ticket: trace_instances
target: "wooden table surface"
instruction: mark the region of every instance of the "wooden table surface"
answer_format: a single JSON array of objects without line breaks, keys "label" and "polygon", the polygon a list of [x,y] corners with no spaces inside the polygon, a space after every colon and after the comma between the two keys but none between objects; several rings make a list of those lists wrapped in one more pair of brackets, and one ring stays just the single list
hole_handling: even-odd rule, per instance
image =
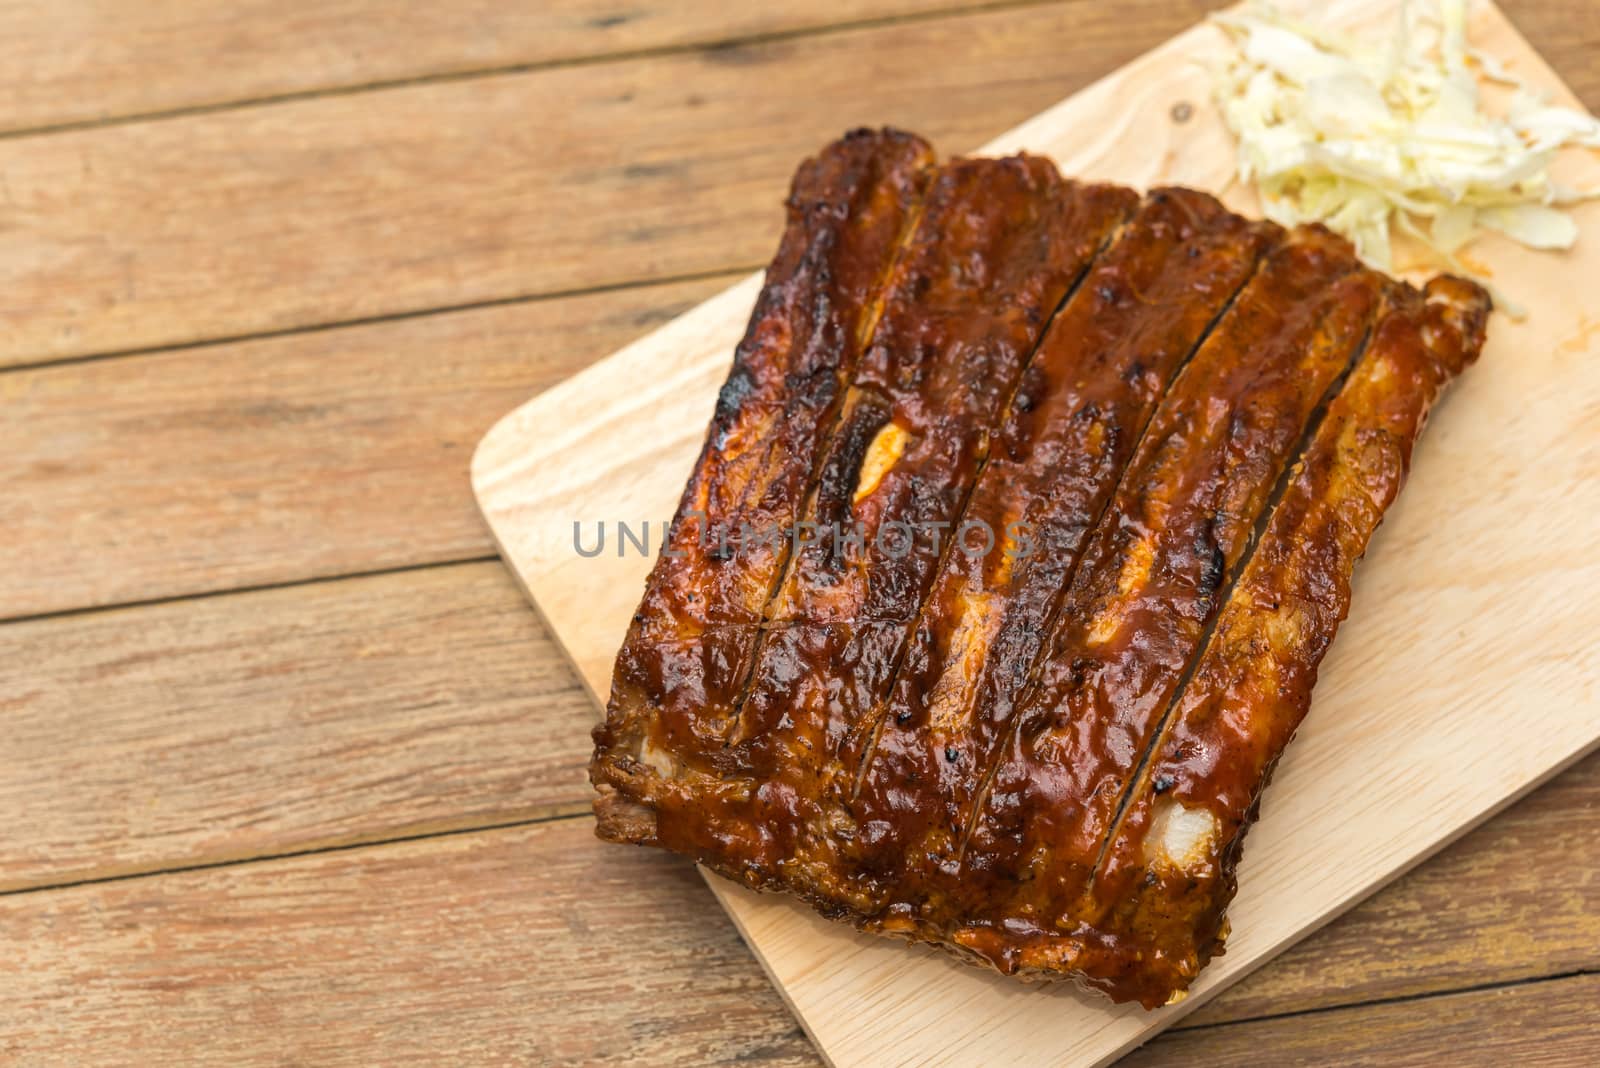
[{"label": "wooden table surface", "polygon": [[[1205,0],[814,0],[808,4],[635,0],[407,5],[370,0],[0,2],[0,677],[0,928],[9,962],[0,1021],[0,1064],[425,1064],[818,1064],[818,1058],[692,869],[671,856],[593,841],[583,767],[594,710],[495,555],[467,488],[467,457],[486,427],[521,401],[760,266],[776,242],[780,200],[795,161],[851,124],[899,123],[954,151],[971,148],[1167,38],[1215,5]],[[1600,757],[1590,758],[1247,980],[1129,1059],[1150,1064],[1368,1063],[1597,1063],[1600,1053]],[[1600,110],[1600,7],[1591,0],[1503,0],[1503,6],[1591,108]]]}]

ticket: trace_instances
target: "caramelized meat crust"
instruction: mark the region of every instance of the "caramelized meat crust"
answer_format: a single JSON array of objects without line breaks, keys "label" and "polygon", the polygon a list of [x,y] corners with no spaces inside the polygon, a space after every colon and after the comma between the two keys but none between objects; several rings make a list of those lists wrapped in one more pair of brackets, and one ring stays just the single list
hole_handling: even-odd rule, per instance
[{"label": "caramelized meat crust", "polygon": [[871,908],[873,887],[861,879],[839,880],[840,801],[850,785],[878,698],[890,684],[934,578],[952,551],[948,532],[959,522],[991,449],[991,428],[1033,356],[1048,321],[1136,198],[1125,190],[1066,183],[1047,160],[1021,157],[1007,160],[963,160],[949,165],[932,186],[921,222],[885,301],[884,314],[847,403],[842,429],[806,515],[825,534],[800,552],[774,605],[724,767],[762,781],[769,810],[797,836],[785,861],[789,883],[819,879],[819,891]]},{"label": "caramelized meat crust", "polygon": [[[1262,510],[1321,403],[1358,353],[1378,303],[1381,279],[1360,268],[1346,244],[1322,230],[1297,230],[1266,261],[1213,334],[1173,384],[1123,475],[1113,506],[1095,531],[1034,684],[1021,696],[1006,739],[989,761],[989,788],[969,817],[971,833],[961,868],[1005,881],[967,909],[987,913],[956,936],[1007,972],[1018,966],[1008,935],[994,941],[992,929],[1010,930],[1017,915],[1030,915],[1043,931],[1071,930],[1073,897],[1092,870],[1129,778],[1243,555]],[[1065,941],[1060,952],[1070,956],[1076,944]]]},{"label": "caramelized meat crust", "polygon": [[[850,814],[858,833],[858,862],[905,887],[915,877],[925,882],[918,912],[928,914],[935,871],[954,872],[981,771],[1010,718],[1020,681],[1033,665],[1085,545],[1160,398],[1282,231],[1230,215],[1209,195],[1165,188],[1151,194],[1052,324],[1000,427],[995,447],[969,504],[959,540],[918,623],[897,679],[877,709]],[[891,926],[913,906],[903,893],[880,922]]]},{"label": "caramelized meat crust", "polygon": [[1154,1007],[1185,988],[1220,946],[1239,848],[1274,763],[1307,710],[1318,663],[1348,605],[1350,571],[1397,490],[1432,400],[1480,350],[1489,302],[1475,285],[1439,278],[1422,294],[1361,267],[1346,242],[1316,227],[1284,231],[1236,217],[1204,193],[1164,188],[1148,195],[1065,180],[1042,158],[962,159],[937,167],[925,142],[893,131],[856,132],[826,149],[796,175],[785,233],[672,528],[620,653],[591,768],[601,837],[674,849],[752,887],[786,890],[863,929],[926,941],[1009,974],[1064,979]]},{"label": "caramelized meat crust", "polygon": [[[625,782],[631,780],[625,761],[646,762],[657,752],[644,746],[646,732],[701,739],[718,748],[755,645],[768,602],[781,580],[790,552],[785,539],[750,540],[734,553],[729,546],[742,529],[782,531],[793,528],[814,480],[819,457],[836,424],[842,400],[881,312],[885,281],[917,217],[934,162],[933,150],[920,138],[895,131],[856,131],[828,147],[797,171],[787,203],[787,226],[714,411],[706,439],[617,661],[609,716],[596,743],[617,758],[607,767]],[[651,814],[617,800],[630,819],[650,821]]]},{"label": "caramelized meat crust", "polygon": [[1479,287],[1446,277],[1431,281],[1424,293],[1392,284],[1365,354],[1304,451],[1247,567],[1232,591],[1188,685],[1154,746],[1079,914],[1118,941],[1118,953],[1103,963],[1111,981],[1155,1003],[1165,990],[1185,988],[1225,938],[1224,912],[1235,891],[1235,869],[1245,835],[1272,770],[1309,708],[1318,667],[1350,605],[1350,575],[1409,470],[1411,451],[1443,387],[1478,357],[1490,305]]}]

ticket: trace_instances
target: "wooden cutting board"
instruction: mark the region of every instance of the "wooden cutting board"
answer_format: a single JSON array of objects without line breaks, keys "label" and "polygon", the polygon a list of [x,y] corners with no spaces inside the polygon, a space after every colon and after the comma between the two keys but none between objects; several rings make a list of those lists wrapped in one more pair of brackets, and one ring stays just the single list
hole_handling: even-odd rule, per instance
[{"label": "wooden cutting board", "polygon": [[[1357,573],[1353,612],[1325,664],[1312,712],[1281,766],[1245,852],[1227,954],[1209,967],[1186,1002],[1152,1013],[1088,998],[1063,985],[1031,987],[961,965],[925,949],[857,934],[781,897],[758,895],[711,876],[712,887],[825,1057],[836,1065],[1099,1064],[1127,1050],[1573,761],[1600,742],[1600,312],[1600,203],[1578,212],[1584,236],[1571,254],[1538,254],[1492,239],[1470,246],[1469,258],[1528,307],[1523,323],[1496,315],[1482,360],[1446,398],[1417,451],[1413,477]],[[473,461],[473,485],[503,553],[599,704],[605,701],[613,659],[652,562],[636,551],[615,555],[615,522],[651,523],[652,551],[690,469],[761,280],[754,276],[512,412],[486,436]],[[1133,184],[1177,183],[1215,191],[1228,186],[1233,148],[1209,101],[1207,65],[1226,53],[1221,32],[1200,25],[992,142],[984,153],[1024,150],[1054,157],[1066,174]],[[1494,6],[1474,5],[1470,38],[1566,105],[1577,101]],[[1392,25],[1393,0],[1337,0],[1320,14],[1350,27]],[[1600,158],[1575,151],[1557,173],[1570,182],[1600,185]],[[601,520],[614,540],[599,558],[574,551],[575,521],[590,544]],[[1224,196],[1236,210],[1255,213],[1253,197],[1236,187]]]}]

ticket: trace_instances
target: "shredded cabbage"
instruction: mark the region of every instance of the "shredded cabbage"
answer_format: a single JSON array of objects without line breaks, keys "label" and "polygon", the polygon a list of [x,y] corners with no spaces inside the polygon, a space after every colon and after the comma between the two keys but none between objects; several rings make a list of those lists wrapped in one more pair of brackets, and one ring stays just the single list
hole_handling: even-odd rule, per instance
[{"label": "shredded cabbage", "polygon": [[[1600,121],[1580,111],[1551,105],[1494,58],[1475,50],[1467,40],[1464,0],[1439,0],[1437,18],[1417,17],[1404,0],[1386,43],[1365,42],[1288,17],[1266,2],[1211,17],[1234,41],[1238,53],[1216,76],[1215,97],[1227,125],[1238,140],[1237,177],[1256,184],[1266,216],[1287,226],[1316,220],[1347,236],[1367,263],[1391,271],[1391,225],[1418,239],[1448,269],[1470,275],[1456,254],[1486,229],[1496,231],[1535,249],[1566,249],[1577,239],[1577,225],[1561,207],[1600,195],[1600,190],[1567,190],[1551,180],[1550,167],[1558,150],[1568,146],[1600,147]],[[1486,78],[1515,88],[1511,105],[1502,117],[1483,111],[1475,68]],[[1516,318],[1522,313],[1504,294],[1496,293],[1497,303]]]}]

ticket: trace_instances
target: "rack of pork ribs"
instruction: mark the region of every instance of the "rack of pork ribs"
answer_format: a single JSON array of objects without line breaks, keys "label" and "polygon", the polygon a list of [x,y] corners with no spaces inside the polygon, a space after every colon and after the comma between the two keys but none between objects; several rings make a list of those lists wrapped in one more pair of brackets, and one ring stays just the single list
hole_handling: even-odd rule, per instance
[{"label": "rack of pork ribs", "polygon": [[601,837],[674,849],[749,887],[787,891],[855,927],[931,943],[1010,975],[1066,979],[1151,1008],[1178,998],[1223,943],[1242,841],[1275,763],[1306,713],[1319,664],[1348,608],[1352,568],[1399,489],[1431,403],[1480,351],[1490,301],[1475,284],[1440,276],[1420,290],[1362,267],[1347,242],[1316,226],[1288,229],[1235,216],[1208,195],[1178,187],[1137,192],[1065,179],[1042,157],[962,158],[941,165],[921,138],[887,129],[851,133],[800,166],[787,203],[787,228],[716,404],[708,435],[619,656],[591,768]]}]

